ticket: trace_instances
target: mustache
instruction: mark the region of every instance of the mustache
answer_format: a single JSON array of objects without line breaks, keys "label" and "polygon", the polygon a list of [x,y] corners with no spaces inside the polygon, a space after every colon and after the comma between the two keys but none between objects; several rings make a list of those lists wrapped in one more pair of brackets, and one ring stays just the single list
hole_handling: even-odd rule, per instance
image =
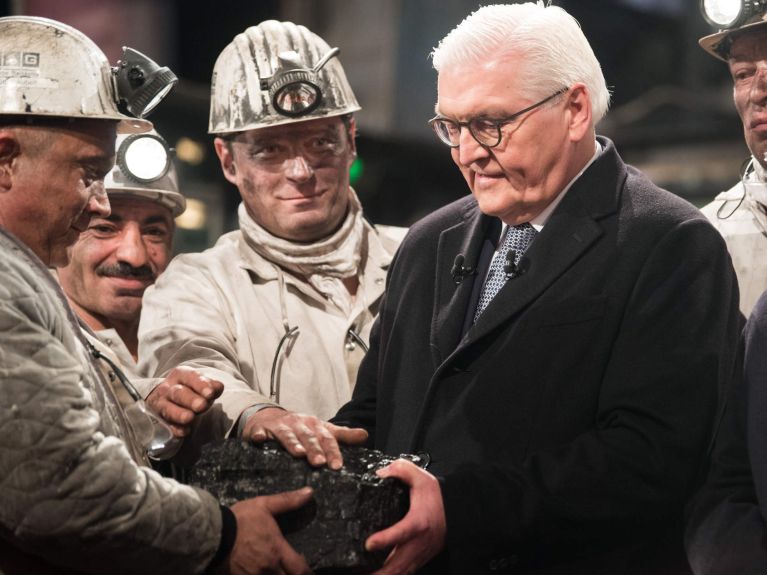
[{"label": "mustache", "polygon": [[98,276],[105,277],[112,277],[136,279],[147,279],[152,281],[156,280],[156,274],[150,267],[145,265],[137,267],[134,267],[125,262],[118,262],[115,264],[105,264],[98,267],[95,271]]}]

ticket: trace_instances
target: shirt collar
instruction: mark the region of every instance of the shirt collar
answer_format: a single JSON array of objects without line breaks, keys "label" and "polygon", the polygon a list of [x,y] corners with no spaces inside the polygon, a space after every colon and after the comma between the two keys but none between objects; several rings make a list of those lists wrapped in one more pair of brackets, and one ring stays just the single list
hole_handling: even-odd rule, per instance
[{"label": "shirt collar", "polygon": [[540,232],[559,203],[560,203],[576,180],[584,173],[597,158],[603,150],[602,146],[599,142],[595,140],[595,153],[579,172],[563,189],[549,205],[540,213],[529,222],[534,227],[537,232]]}]

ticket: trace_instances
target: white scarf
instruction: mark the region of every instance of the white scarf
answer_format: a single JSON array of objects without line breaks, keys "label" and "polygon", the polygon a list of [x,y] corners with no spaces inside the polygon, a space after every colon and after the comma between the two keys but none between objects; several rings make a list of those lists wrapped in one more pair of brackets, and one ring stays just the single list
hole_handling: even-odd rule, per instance
[{"label": "white scarf", "polygon": [[344,311],[348,315],[352,314],[353,298],[341,280],[357,275],[362,257],[363,222],[361,205],[354,190],[349,187],[349,207],[347,215],[338,230],[328,237],[309,244],[297,243],[274,236],[256,222],[248,213],[243,202],[239,205],[238,212],[240,229],[248,245],[261,256],[278,266],[295,274],[306,278],[309,284]]}]

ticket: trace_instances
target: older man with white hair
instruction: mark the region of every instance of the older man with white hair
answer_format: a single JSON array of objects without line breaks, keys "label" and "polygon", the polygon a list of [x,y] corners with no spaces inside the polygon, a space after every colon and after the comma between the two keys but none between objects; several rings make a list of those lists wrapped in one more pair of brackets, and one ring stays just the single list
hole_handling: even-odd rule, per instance
[{"label": "older man with white hair", "polygon": [[411,487],[410,510],[401,522],[368,538],[368,549],[394,548],[380,574],[412,573],[423,565],[423,573],[648,574],[689,572],[682,546],[682,509],[698,478],[716,413],[719,388],[732,365],[739,323],[736,279],[722,238],[694,206],[659,188],[621,160],[612,141],[595,135],[595,125],[607,109],[608,93],[600,67],[577,22],[560,8],[540,2],[482,7],[445,37],[433,54],[438,76],[436,116],[430,121],[473,193],[414,224],[392,263],[385,298],[351,400],[332,421],[367,429],[374,446],[389,453],[418,452],[427,470],[400,459],[379,474],[404,480]]}]

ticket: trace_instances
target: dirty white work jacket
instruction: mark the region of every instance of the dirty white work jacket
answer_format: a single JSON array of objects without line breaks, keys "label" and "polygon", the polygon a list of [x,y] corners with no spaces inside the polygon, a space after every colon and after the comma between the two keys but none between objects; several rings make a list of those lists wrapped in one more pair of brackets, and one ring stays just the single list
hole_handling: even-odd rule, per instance
[{"label": "dirty white work jacket", "polygon": [[767,216],[764,206],[755,200],[744,188],[740,182],[730,189],[717,195],[713,201],[701,209],[703,213],[722,235],[727,245],[738,280],[740,296],[740,310],[747,318],[760,295],[767,289]]},{"label": "dirty white work jacket", "polygon": [[145,291],[139,330],[139,373],[145,377],[165,377],[171,369],[180,365],[196,368],[205,375],[223,382],[225,391],[214,407],[199,419],[194,441],[203,442],[226,436],[246,408],[261,404],[279,404],[287,409],[329,419],[349,399],[385,285],[386,272],[394,252],[407,230],[382,226],[374,228],[365,221],[360,283],[351,315],[345,313],[306,282],[256,253],[246,242],[241,231],[233,231],[221,237],[215,246],[204,252],[177,256],[154,285]]},{"label": "dirty white work jacket", "polygon": [[41,261],[28,248],[0,229],[0,455],[0,571],[9,574],[56,573],[73,570],[84,573],[137,574],[201,573],[210,562],[218,548],[221,532],[221,510],[211,494],[166,479],[136,462],[143,458],[131,428],[110,387],[86,349],[80,330],[61,290]]}]

